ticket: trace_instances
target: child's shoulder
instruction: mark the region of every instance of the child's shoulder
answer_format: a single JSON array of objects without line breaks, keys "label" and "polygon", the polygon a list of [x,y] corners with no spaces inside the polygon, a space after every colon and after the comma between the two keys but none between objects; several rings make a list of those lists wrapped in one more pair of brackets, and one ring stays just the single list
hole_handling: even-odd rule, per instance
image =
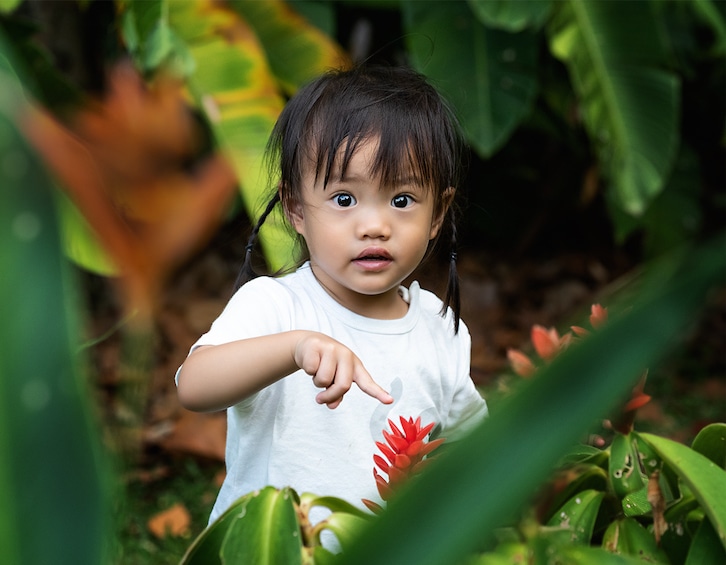
[{"label": "child's shoulder", "polygon": [[[453,334],[454,320],[454,314],[451,308],[447,307],[443,316],[444,308],[444,302],[433,292],[420,287],[418,282],[413,282],[408,290],[413,300],[418,300],[421,315],[429,326],[437,326],[448,332]],[[459,333],[463,335],[468,335],[468,329],[461,319],[459,329]]]}]

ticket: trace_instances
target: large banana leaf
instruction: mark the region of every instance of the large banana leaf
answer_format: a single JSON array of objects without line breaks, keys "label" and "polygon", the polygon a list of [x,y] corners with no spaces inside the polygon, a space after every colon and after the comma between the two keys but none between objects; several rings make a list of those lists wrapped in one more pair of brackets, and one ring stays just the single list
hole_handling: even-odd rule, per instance
[{"label": "large banana leaf", "polygon": [[[225,4],[208,0],[191,2],[169,2],[169,15],[171,26],[187,44],[197,64],[197,70],[188,80],[189,89],[208,118],[217,142],[230,159],[238,177],[243,204],[250,218],[257,219],[274,189],[264,167],[264,150],[273,125],[285,103],[267,64],[264,52],[252,28]],[[271,217],[260,236],[264,252],[272,268],[277,269],[293,261],[291,240],[279,217]]]},{"label": "large banana leaf", "polygon": [[[325,70],[350,66],[350,61],[346,53],[329,37],[320,30],[309,23],[294,10],[295,3],[289,3],[282,0],[269,0],[262,2],[255,0],[229,0],[231,6],[253,27],[264,47],[267,60],[273,73],[287,94],[294,94],[298,88]],[[321,9],[332,10],[332,5],[321,4]]]},{"label": "large banana leaf", "polygon": [[74,315],[76,292],[60,248],[51,183],[40,162],[19,133],[19,123],[24,111],[22,85],[11,65],[11,53],[0,36],[0,227],[0,316],[5,321],[0,338],[0,562],[31,565],[48,563],[88,565],[102,563],[110,515],[105,470],[99,456],[99,443],[88,409],[88,391],[75,353],[80,329]]},{"label": "large banana leaf", "polygon": [[485,25],[514,32],[520,31],[528,27],[539,28],[545,21],[551,8],[551,0],[524,1],[520,0],[467,0],[473,12]]},{"label": "large banana leaf", "polygon": [[[169,15],[172,27],[187,44],[197,63],[197,70],[189,79],[189,88],[208,117],[218,143],[229,156],[238,175],[242,199],[249,216],[255,221],[275,188],[264,165],[264,149],[275,121],[285,103],[279,83],[269,67],[266,54],[254,28],[229,5],[209,0],[197,0],[193,2],[169,2]],[[263,26],[261,32],[273,50],[274,60],[287,59],[305,66],[304,70],[294,73],[288,68],[278,65],[280,78],[289,90],[293,90],[303,81],[324,71],[340,52],[332,41],[325,41],[322,34],[288,9],[275,3],[247,7],[247,2],[237,2],[233,5],[239,10],[243,8],[256,16],[256,22]],[[293,241],[281,215],[271,215],[259,237],[269,265],[274,271],[290,264],[294,259]],[[285,43],[294,36],[295,41]]]},{"label": "large banana leaf", "polygon": [[411,482],[340,560],[347,565],[415,563],[419,565],[446,565],[456,563],[468,553],[492,543],[495,529],[511,521],[534,494],[538,485],[549,475],[557,460],[595,420],[601,418],[626,395],[644,366],[651,365],[664,354],[682,328],[689,324],[711,288],[721,284],[726,274],[726,257],[723,253],[723,235],[717,243],[700,251],[683,254],[675,270],[672,263],[653,272],[649,283],[642,286],[638,302],[622,316],[563,354],[494,410],[490,418],[434,461],[419,479]]},{"label": "large banana leaf", "polygon": [[660,193],[673,164],[678,144],[679,96],[679,82],[676,76],[660,67],[665,60],[657,34],[656,17],[648,2],[590,2],[582,0],[568,0],[556,3],[549,31],[551,52],[567,65],[574,87],[579,97],[585,126],[597,149],[598,156],[620,206],[631,215],[641,215],[655,196]]},{"label": "large banana leaf", "polygon": [[491,156],[503,145],[530,110],[537,91],[536,69],[537,53],[537,35],[527,31],[512,33],[488,28],[478,21],[466,2],[421,2],[413,0],[401,3],[408,47],[414,66],[429,77],[440,88],[456,109],[466,138],[474,149],[484,157]]}]

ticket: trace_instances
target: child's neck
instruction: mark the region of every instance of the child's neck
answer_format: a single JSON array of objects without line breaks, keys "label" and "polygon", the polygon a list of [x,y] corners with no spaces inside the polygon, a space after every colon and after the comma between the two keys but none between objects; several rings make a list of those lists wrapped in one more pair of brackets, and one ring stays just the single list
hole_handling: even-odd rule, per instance
[{"label": "child's neck", "polygon": [[351,291],[340,294],[333,291],[324,284],[315,274],[312,268],[313,275],[326,293],[342,306],[358,315],[374,319],[391,320],[403,318],[408,311],[409,305],[402,297],[398,286],[382,294],[366,295]]}]

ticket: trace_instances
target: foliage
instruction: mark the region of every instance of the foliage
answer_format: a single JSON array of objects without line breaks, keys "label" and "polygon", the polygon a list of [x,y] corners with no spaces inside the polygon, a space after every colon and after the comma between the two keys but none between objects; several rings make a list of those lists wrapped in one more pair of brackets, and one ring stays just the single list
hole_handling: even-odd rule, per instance
[{"label": "foliage", "polygon": [[[552,473],[558,461],[586,430],[623,398],[642,370],[662,355],[682,327],[688,323],[708,287],[724,278],[723,238],[697,253],[689,251],[652,269],[648,280],[641,283],[639,298],[630,310],[620,305],[623,314],[596,334],[559,356],[536,377],[523,382],[516,392],[493,409],[490,419],[431,464],[425,473],[413,482],[356,541],[343,562],[352,564],[374,562],[382,564],[407,562],[421,564],[455,563],[474,552],[494,549],[497,529],[513,522],[521,508],[534,499],[538,486]],[[710,471],[697,478],[702,466],[690,476],[704,486],[711,484]],[[422,512],[422,500],[431,511]],[[720,527],[720,509],[714,527]]]},{"label": "foliage", "polygon": [[[722,3],[655,0],[625,2],[473,0],[465,1],[298,2],[237,0],[176,2],[168,0],[120,0],[107,28],[120,40],[107,57],[131,56],[137,69],[150,79],[162,70],[183,77],[189,98],[208,130],[209,142],[229,157],[237,178],[244,210],[256,219],[273,188],[264,166],[263,151],[273,123],[288,97],[302,84],[327,68],[350,65],[350,59],[337,42],[334,28],[319,22],[332,22],[339,11],[369,4],[402,20],[401,35],[387,39],[404,49],[398,56],[426,74],[451,99],[468,142],[480,158],[493,165],[486,183],[535,184],[540,191],[553,182],[566,199],[588,201],[601,192],[607,201],[614,235],[621,242],[634,232],[644,231],[646,251],[654,255],[700,234],[705,191],[722,177],[704,161],[713,157],[703,142],[717,143],[723,139],[723,68],[718,64],[726,54],[726,30]],[[11,18],[5,22],[35,73],[40,97],[57,108],[59,93],[66,107],[71,99],[82,100],[83,87],[60,77],[33,40],[32,32]],[[110,268],[86,223],[70,206],[64,206],[62,219],[68,253],[84,267],[106,274]],[[276,270],[292,261],[295,249],[279,214],[262,231],[261,242],[270,268]],[[547,152],[558,151],[571,168],[562,172],[523,147],[545,136]],[[694,128],[687,122],[686,103],[693,97],[707,102],[708,111]],[[472,201],[485,200],[485,184],[472,182]],[[475,229],[487,231],[486,222],[475,216]],[[10,2],[4,10],[18,9],[19,2]],[[300,14],[315,14],[314,22]]]},{"label": "foliage", "polygon": [[[242,496],[195,539],[182,560],[182,565],[202,565],[218,563],[275,563],[317,565],[331,563],[336,556],[323,544],[322,535],[324,531],[334,534],[342,551],[346,550],[367,523],[374,517],[340,498],[327,496],[323,497],[308,493],[299,494],[290,487],[279,489],[269,487]],[[375,442],[384,456],[374,455],[373,460],[378,469],[373,470],[376,485],[382,501],[390,500],[404,482],[419,474],[432,460],[432,453],[444,442],[444,438],[427,440],[435,423],[422,426],[420,417],[415,420],[401,416],[399,425],[388,419],[390,430],[383,430],[384,442]],[[323,519],[313,523],[311,512],[316,507],[326,508],[329,512]],[[385,510],[375,501],[363,499],[364,505],[376,514]]]},{"label": "foliage", "polygon": [[[345,542],[345,563],[455,563],[475,556],[483,563],[501,562],[523,553],[541,555],[555,548],[569,562],[625,563],[633,560],[586,547],[588,543],[630,544],[626,552],[645,549],[661,560],[663,554],[645,541],[642,524],[655,528],[662,503],[665,523],[680,524],[687,535],[668,541],[678,526],[663,533],[663,548],[672,563],[701,563],[724,548],[724,506],[715,489],[723,480],[722,427],[708,428],[690,449],[650,434],[618,435],[609,449],[578,458],[568,486],[548,513],[551,519],[561,507],[577,525],[578,546],[561,547],[571,532],[523,524],[517,538],[497,542],[496,533],[515,522],[574,442],[631,388],[641,369],[662,355],[697,312],[710,288],[724,282],[723,233],[714,245],[686,248],[651,268],[625,313],[601,332],[566,352],[497,407],[490,418],[411,481],[380,515]],[[515,133],[532,128],[565,144],[583,184],[604,181],[619,238],[641,225],[651,230],[654,250],[678,246],[698,231],[686,223],[702,209],[699,197],[706,151],[697,145],[681,119],[686,86],[693,85],[706,100],[719,100],[723,78],[717,69],[726,48],[722,2],[680,2],[589,3],[582,0],[534,3],[471,2],[375,2],[403,17],[408,59],[446,92],[459,113],[469,142],[485,160],[516,146]],[[62,75],[35,39],[37,29],[21,17],[39,4],[73,6],[80,11],[104,10],[104,2],[50,3],[3,0],[0,21],[0,150],[2,237],[1,313],[7,322],[0,359],[0,399],[4,421],[0,433],[0,559],[10,563],[103,563],[108,539],[108,468],[102,461],[79,354],[77,289],[61,257],[61,228],[69,255],[87,268],[111,273],[107,253],[118,268],[137,264],[120,262],[108,235],[116,233],[75,200],[55,201],[50,170],[72,195],[104,199],[97,184],[75,184],[73,173],[109,172],[115,162],[93,154],[97,140],[73,120],[113,98],[113,92]],[[176,73],[206,137],[177,167],[185,173],[221,152],[231,162],[247,213],[254,218],[270,188],[260,156],[270,128],[286,97],[311,76],[347,57],[336,43],[295,12],[298,5],[280,2],[117,1],[104,29],[119,33],[103,64],[128,56],[146,80],[140,90],[150,94],[166,72]],[[272,527],[299,519],[285,504],[320,504],[343,516],[357,514],[329,499],[266,490],[241,502],[253,517],[272,507],[283,518],[263,524]],[[177,241],[176,253],[151,276],[137,278],[139,289],[125,288],[130,308],[153,301],[164,274],[200,241]],[[265,254],[274,269],[290,260],[289,241],[278,225],[262,235]],[[634,466],[624,483],[620,461],[640,462],[641,453],[659,469],[659,497],[642,496],[651,479]],[[153,210],[169,225],[186,226],[173,215],[174,197]],[[707,121],[719,129],[708,140],[723,138],[722,99]],[[45,109],[34,128],[26,104],[32,99]],[[133,143],[119,148],[121,161],[133,154]],[[145,239],[129,239],[143,258]],[[64,164],[61,148],[75,157]],[[143,141],[154,136],[143,127]],[[114,142],[113,128],[104,137]]]},{"label": "foliage", "polygon": [[[632,385],[644,361],[654,360],[672,338],[672,328],[689,315],[705,285],[724,274],[726,263],[718,245],[706,251],[694,262],[682,257],[674,284],[659,290],[659,297],[642,298],[635,312],[622,312],[615,321],[602,306],[594,305],[590,318],[595,334],[576,325],[576,333],[587,338],[574,341],[537,325],[533,329],[533,345],[547,363],[536,376],[525,363],[528,381],[481,426],[438,460],[426,459],[429,471],[406,473],[409,489],[402,483],[399,469],[414,469],[398,458],[417,442],[421,422],[404,421],[385,435],[388,444],[378,444],[388,460],[375,456],[376,466],[389,471],[389,483],[374,472],[381,497],[390,504],[385,510],[364,500],[379,516],[376,520],[333,498],[324,499],[334,514],[312,529],[332,529],[340,539],[343,553],[334,560],[309,532],[308,507],[293,490],[268,488],[244,496],[195,540],[183,563],[235,562],[334,563],[463,563],[470,565],[557,560],[568,563],[720,563],[726,555],[726,505],[720,493],[726,480],[726,423],[705,426],[689,448],[672,440],[633,430],[633,413],[650,399],[642,391],[642,377],[612,425],[615,435],[604,450],[587,445],[566,446],[592,424],[594,415],[607,415]],[[669,263],[656,271],[655,278],[675,266]],[[613,349],[619,353],[603,363],[592,362],[606,358]],[[552,478],[543,488],[535,489],[549,474]],[[397,496],[388,491],[395,477]],[[521,367],[519,356],[514,356],[515,368]],[[428,512],[422,512],[421,501],[425,499]],[[434,449],[440,440],[424,444]],[[655,290],[646,284],[642,292]],[[350,526],[335,529],[330,524]]]},{"label": "foliage", "polygon": [[18,118],[25,110],[22,80],[11,65],[12,52],[0,36],[0,164],[0,222],[3,232],[0,241],[0,313],[5,321],[0,351],[0,560],[5,563],[103,563],[109,538],[109,495],[108,464],[103,458],[86,387],[84,367],[76,355],[80,325],[74,276],[62,256],[50,177],[18,128]]}]

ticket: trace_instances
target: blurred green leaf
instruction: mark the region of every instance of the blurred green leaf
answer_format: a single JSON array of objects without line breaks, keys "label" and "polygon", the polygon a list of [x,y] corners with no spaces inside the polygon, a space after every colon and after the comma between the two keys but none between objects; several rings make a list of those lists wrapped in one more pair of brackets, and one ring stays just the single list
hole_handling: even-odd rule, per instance
[{"label": "blurred green leaf", "polygon": [[686,251],[652,267],[640,290],[639,299],[621,316],[559,357],[505,400],[489,419],[435,460],[425,472],[402,489],[400,497],[391,500],[385,512],[368,528],[342,560],[346,565],[415,563],[419,565],[450,564],[477,548],[492,542],[495,528],[507,524],[533,495],[555,464],[586,428],[626,397],[642,370],[667,352],[670,345],[696,314],[710,287],[721,283],[726,275],[726,259],[720,240],[698,251]]},{"label": "blurred green leaf", "polygon": [[551,0],[468,0],[471,9],[481,22],[491,27],[502,29],[512,32],[517,32],[529,27],[538,28],[543,24],[549,14],[551,7]]},{"label": "blurred green leaf", "polygon": [[[189,46],[192,55],[196,60],[205,61],[188,80],[189,88],[201,109],[205,112],[218,144],[231,161],[239,180],[241,197],[248,215],[256,221],[275,189],[264,164],[264,151],[273,126],[284,104],[276,83],[266,62],[264,51],[250,25],[226,6],[196,2],[171,2],[169,15],[171,26]],[[274,271],[294,263],[294,251],[290,234],[281,215],[271,215],[260,234],[261,243],[270,268]]]},{"label": "blurred green leaf", "polygon": [[60,250],[52,184],[40,162],[20,134],[16,120],[23,115],[24,94],[10,60],[11,52],[0,36],[0,168],[0,225],[3,231],[0,242],[0,316],[8,322],[1,336],[0,363],[0,563],[31,564],[59,563],[96,565],[103,562],[110,518],[107,467],[101,463],[100,445],[89,409],[89,393],[79,359],[74,354],[81,331],[75,315],[77,309],[75,284]]},{"label": "blurred green leaf", "polygon": [[298,88],[326,70],[349,66],[350,62],[348,56],[337,43],[295,11],[295,4],[278,0],[268,0],[264,2],[253,0],[230,0],[230,6],[242,16],[253,28],[265,50],[265,55],[271,70],[288,95],[294,94]]},{"label": "blurred green leaf", "polygon": [[551,52],[567,65],[573,85],[579,97],[585,126],[598,152],[599,159],[619,205],[631,215],[640,216],[656,195],[661,192],[674,160],[678,144],[678,109],[680,101],[679,82],[675,74],[661,69],[665,57],[653,21],[655,16],[648,2],[587,2],[583,0],[568,0],[557,3],[549,31]]},{"label": "blurred green leaf", "polygon": [[465,136],[474,149],[482,156],[489,157],[503,145],[530,110],[537,91],[536,69],[538,44],[536,35],[529,32],[512,33],[488,28],[476,20],[465,2],[419,2],[414,0],[402,2],[407,45],[414,66],[429,77],[456,108]]},{"label": "blurred green leaf", "polygon": [[22,0],[0,0],[0,13],[8,13],[13,11],[21,4]]}]

